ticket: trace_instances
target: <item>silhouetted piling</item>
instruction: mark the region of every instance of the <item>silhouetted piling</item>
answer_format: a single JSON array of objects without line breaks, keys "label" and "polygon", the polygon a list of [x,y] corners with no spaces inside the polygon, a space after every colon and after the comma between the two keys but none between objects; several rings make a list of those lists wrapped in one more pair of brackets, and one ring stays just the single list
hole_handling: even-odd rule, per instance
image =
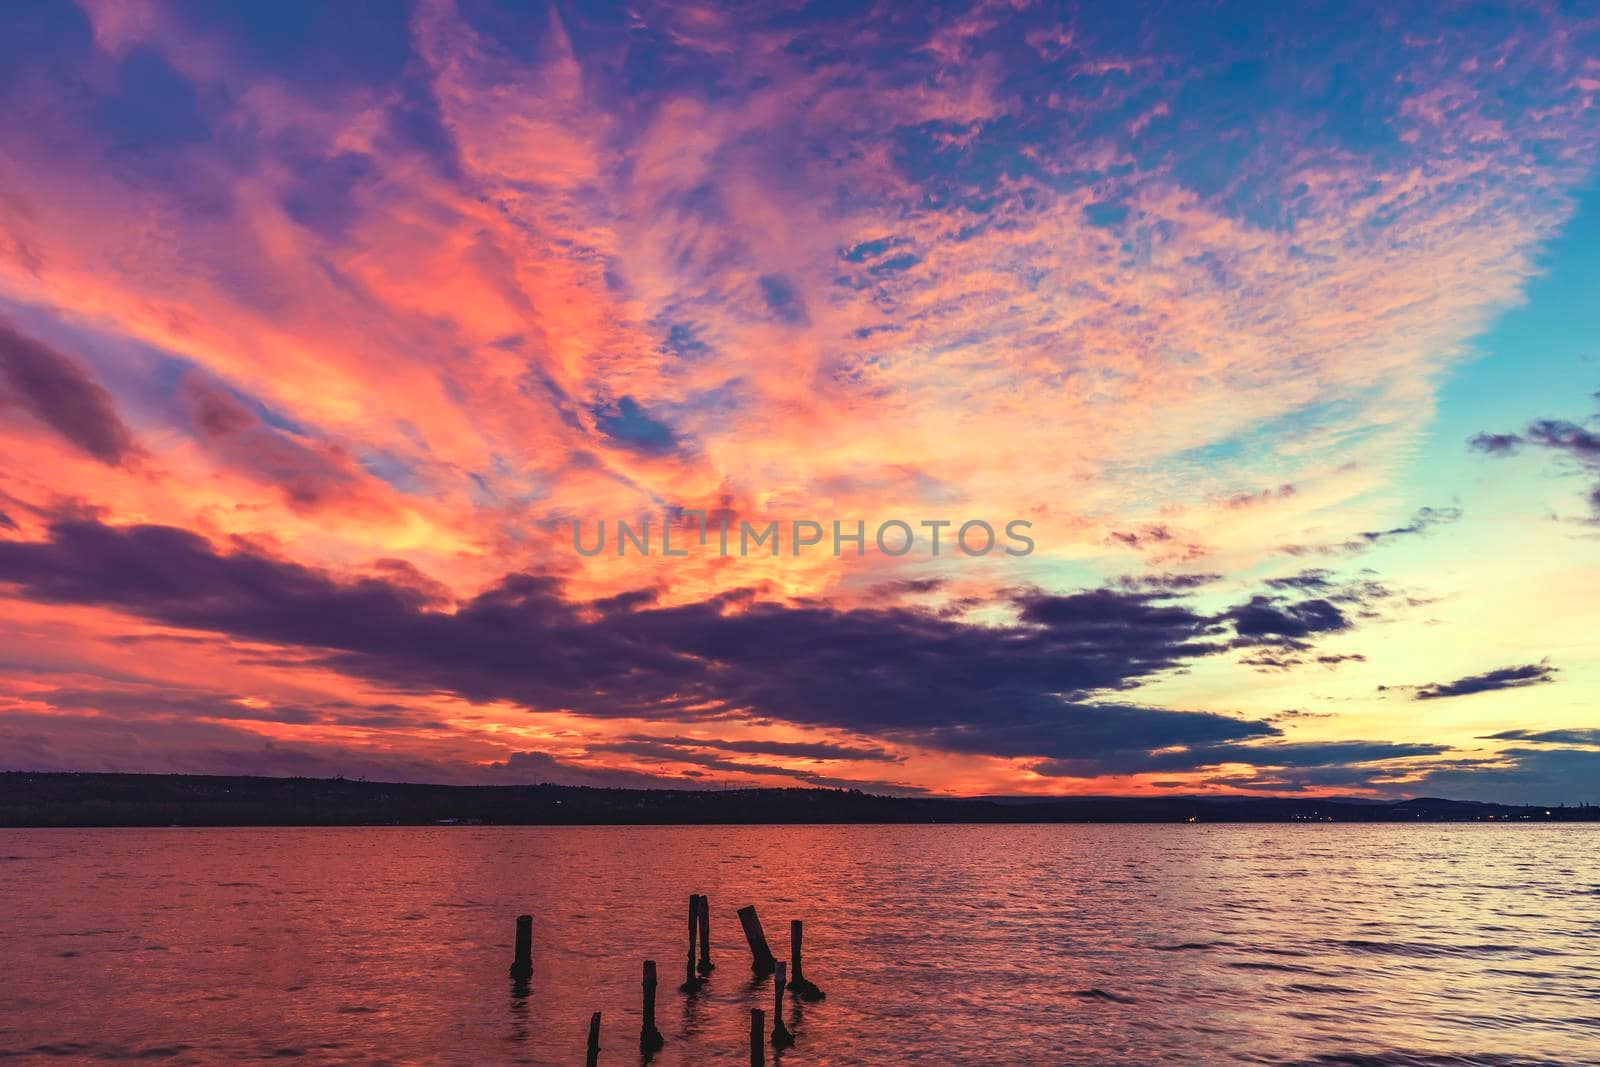
[{"label": "silhouetted piling", "polygon": [[645,960],[643,966],[643,1017],[640,1035],[640,1051],[647,1056],[660,1049],[664,1044],[664,1039],[656,1024],[655,1009],[657,982],[656,962],[652,960]]},{"label": "silhouetted piling", "polygon": [[793,1044],[794,1037],[784,1024],[782,1015],[783,1007],[783,996],[786,985],[786,965],[781,960],[775,964],[773,1024],[771,1034],[771,1042],[775,1048],[783,1048]]},{"label": "silhouetted piling", "polygon": [[701,976],[708,976],[715,966],[711,961],[709,941],[709,901],[707,896],[703,894],[699,898],[699,954],[698,971]]},{"label": "silhouetted piling", "polygon": [[532,946],[532,926],[533,920],[530,914],[517,917],[516,924],[515,951],[514,960],[509,969],[509,973],[512,978],[521,981],[526,981],[531,978],[532,972],[531,950]]},{"label": "silhouetted piling", "polygon": [[600,1049],[600,1039],[601,1011],[592,1013],[589,1028],[586,1063],[586,1067],[597,1067]]},{"label": "silhouetted piling", "polygon": [[701,899],[698,894],[691,894],[689,900],[688,923],[688,949],[686,967],[686,978],[679,991],[686,993],[696,993],[703,987],[704,981],[696,972],[696,947]]},{"label": "silhouetted piling", "polygon": [[764,1047],[764,1012],[760,1009],[752,1008],[751,1012],[749,1045],[751,1067],[764,1067],[765,1060]]},{"label": "silhouetted piling", "polygon": [[754,905],[740,909],[737,913],[752,954],[752,971],[761,978],[772,973],[776,962],[763,931]]},{"label": "silhouetted piling", "polygon": [[807,1001],[818,1001],[825,998],[825,993],[805,977],[802,969],[803,945],[803,925],[801,920],[791,920],[791,953],[789,985],[793,995]]}]

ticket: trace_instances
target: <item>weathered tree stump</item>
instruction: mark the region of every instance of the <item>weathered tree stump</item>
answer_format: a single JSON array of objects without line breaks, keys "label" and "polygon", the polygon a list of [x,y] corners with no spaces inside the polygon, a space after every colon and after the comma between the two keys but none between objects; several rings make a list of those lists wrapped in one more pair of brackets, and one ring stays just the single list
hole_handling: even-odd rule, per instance
[{"label": "weathered tree stump", "polygon": [[656,1004],[657,974],[656,963],[652,960],[645,960],[643,966],[643,1016],[640,1035],[640,1048],[642,1053],[648,1057],[664,1045],[664,1039],[656,1024],[655,1008]]},{"label": "weathered tree stump", "polygon": [[696,945],[699,921],[700,898],[698,894],[691,894],[689,900],[688,923],[688,947],[685,982],[680,986],[680,991],[686,993],[696,993],[704,986],[704,979],[699,976],[696,969]]},{"label": "weathered tree stump", "polygon": [[802,967],[803,953],[803,925],[801,920],[791,920],[791,952],[789,986],[794,996],[809,1002],[819,1001],[825,998],[825,993],[805,977]]},{"label": "weathered tree stump", "polygon": [[763,931],[754,905],[739,909],[737,913],[752,954],[752,970],[760,978],[772,973],[776,962]]},{"label": "weathered tree stump", "polygon": [[782,1018],[783,1004],[783,996],[786,985],[786,965],[781,960],[775,964],[773,1024],[771,1032],[771,1042],[775,1048],[785,1048],[794,1043],[794,1036],[787,1028]]},{"label": "weathered tree stump", "polygon": [[764,1025],[764,1012],[760,1009],[751,1008],[749,1045],[751,1067],[764,1067],[765,1060]]},{"label": "weathered tree stump", "polygon": [[598,1067],[598,1063],[600,1048],[600,1039],[601,1013],[597,1011],[592,1014],[589,1027],[586,1063],[586,1067]]},{"label": "weathered tree stump", "polygon": [[533,920],[531,915],[522,915],[517,918],[516,927],[514,959],[509,969],[510,976],[519,981],[526,981],[531,978],[532,972],[531,950],[532,944],[532,926]]},{"label": "weathered tree stump", "polygon": [[707,976],[715,969],[710,957],[709,932],[709,901],[707,896],[703,894],[699,896],[699,961],[697,966],[698,972],[702,977]]}]

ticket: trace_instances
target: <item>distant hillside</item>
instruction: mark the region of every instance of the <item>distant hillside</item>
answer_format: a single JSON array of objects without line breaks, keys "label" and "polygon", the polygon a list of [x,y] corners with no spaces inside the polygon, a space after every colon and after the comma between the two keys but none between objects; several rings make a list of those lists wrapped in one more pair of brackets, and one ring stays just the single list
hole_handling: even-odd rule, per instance
[{"label": "distant hillside", "polygon": [[552,785],[471,787],[289,778],[0,772],[0,827],[144,826],[425,825],[446,822],[510,825],[627,824],[1144,822],[1237,822],[1600,821],[1600,807],[1559,808],[1517,807],[1438,799],[1419,799],[1392,803],[1271,797],[1123,797],[942,799],[889,797],[842,790],[780,789],[705,791],[603,789]]}]

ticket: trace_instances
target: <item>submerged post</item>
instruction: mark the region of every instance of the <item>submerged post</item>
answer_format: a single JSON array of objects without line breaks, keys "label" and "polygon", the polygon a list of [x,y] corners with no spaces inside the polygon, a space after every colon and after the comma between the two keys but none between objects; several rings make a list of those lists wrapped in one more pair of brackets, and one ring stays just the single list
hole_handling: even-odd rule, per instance
[{"label": "submerged post", "polygon": [[791,974],[789,978],[789,986],[795,996],[807,1001],[820,1001],[825,995],[822,990],[804,976],[802,967],[803,951],[803,925],[801,920],[791,920]]},{"label": "submerged post", "polygon": [[758,976],[764,976],[772,973],[776,962],[764,934],[754,905],[739,909],[737,913],[752,954],[752,970]]},{"label": "submerged post", "polygon": [[765,1058],[764,1053],[764,1012],[760,1009],[752,1008],[751,1012],[749,1044],[751,1067],[764,1067]]},{"label": "submerged post", "polygon": [[642,1053],[648,1056],[661,1048],[664,1044],[664,1039],[656,1024],[655,1009],[657,982],[657,973],[655,960],[645,960],[643,966],[643,1017],[640,1035],[640,1048]]},{"label": "submerged post", "polygon": [[698,992],[703,986],[703,979],[698,976],[696,970],[696,942],[699,926],[700,896],[692,893],[689,898],[688,925],[688,949],[686,965],[686,978],[679,990],[686,993]]},{"label": "submerged post", "polygon": [[794,1036],[787,1028],[782,1019],[783,999],[786,983],[786,965],[781,960],[775,964],[773,1024],[771,1032],[771,1042],[775,1048],[783,1048],[793,1044]]},{"label": "submerged post", "polygon": [[711,961],[709,941],[709,901],[707,896],[703,894],[699,898],[699,952],[698,973],[702,976],[707,976],[714,969],[714,965]]},{"label": "submerged post", "polygon": [[522,915],[517,918],[516,927],[514,959],[509,969],[510,976],[514,979],[525,981],[531,978],[532,970],[531,952],[532,938],[532,915]]},{"label": "submerged post", "polygon": [[592,1013],[589,1028],[586,1063],[586,1067],[598,1067],[598,1061],[600,1049],[600,1039],[601,1011]]}]

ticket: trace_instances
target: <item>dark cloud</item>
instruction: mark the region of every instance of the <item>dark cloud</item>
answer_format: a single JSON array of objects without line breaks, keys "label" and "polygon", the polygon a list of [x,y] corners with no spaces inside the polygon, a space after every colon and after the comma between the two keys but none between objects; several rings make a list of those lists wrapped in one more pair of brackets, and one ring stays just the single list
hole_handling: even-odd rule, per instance
[{"label": "dark cloud", "polygon": [[1498,754],[1490,760],[1473,763],[1459,763],[1430,770],[1420,781],[1405,783],[1404,790],[1415,795],[1449,796],[1453,798],[1514,803],[1575,804],[1600,802],[1600,751],[1589,749],[1540,748],[1514,748]]},{"label": "dark cloud", "polygon": [[868,590],[868,596],[879,599],[897,599],[908,596],[926,595],[940,591],[948,584],[945,578],[925,578],[921,579],[900,579],[876,584]]},{"label": "dark cloud", "polygon": [[757,716],[886,736],[901,742],[972,752],[1063,757],[1123,747],[1131,736],[1151,748],[1268,736],[1278,731],[1268,723],[1095,702],[1189,659],[1226,649],[1226,619],[1205,615],[1160,595],[1103,589],[1068,595],[1014,594],[1015,625],[980,625],[912,608],[842,610],[822,603],[783,605],[730,598],[628,611],[600,611],[564,600],[558,581],[517,573],[450,610],[438,610],[428,590],[373,575],[345,580],[238,545],[224,554],[188,531],[156,526],[116,528],[85,520],[58,521],[46,541],[0,543],[0,577],[37,601],[106,605],[174,626],[290,646],[313,662],[402,689],[451,692],[475,701],[503,700],[597,716],[645,715],[658,719]]},{"label": "dark cloud", "polygon": [[[1271,721],[1149,707],[1107,698],[1197,658],[1248,645],[1293,665],[1314,639],[1352,626],[1334,597],[1360,597],[1320,575],[1284,586],[1327,594],[1296,600],[1273,591],[1217,614],[1199,612],[1173,591],[1102,588],[1067,594],[1015,590],[1006,598],[1016,620],[1003,626],[907,606],[843,609],[823,602],[767,603],[748,592],[664,607],[646,590],[588,603],[567,601],[557,579],[513,573],[477,596],[451,605],[423,575],[387,571],[343,578],[268,556],[242,543],[222,553],[186,530],[153,526],[118,528],[77,518],[54,523],[48,541],[0,542],[0,578],[36,601],[106,605],[168,625],[283,646],[295,662],[322,665],[402,691],[436,692],[601,717],[643,716],[658,720],[769,719],[884,738],[887,742],[964,753],[1043,758],[1056,775],[1172,771],[1229,763],[1303,767],[1424,755],[1436,748],[1353,743],[1343,746],[1251,745],[1282,733]],[[812,772],[739,761],[721,753],[831,760],[892,760],[887,749],[808,742],[630,737],[631,754],[729,772],[782,774],[822,783]],[[383,710],[317,707],[275,712],[358,726]],[[212,717],[248,715],[202,693],[192,711]],[[1330,654],[1313,658],[1329,666],[1356,657]],[[1487,685],[1516,683],[1495,671]]]},{"label": "dark cloud", "polygon": [[1205,779],[1205,785],[1233,790],[1274,794],[1297,793],[1312,789],[1325,790],[1330,788],[1366,792],[1376,791],[1403,794],[1408,787],[1407,778],[1413,771],[1375,765],[1356,764],[1301,768],[1290,768],[1213,776]]},{"label": "dark cloud", "polygon": [[1420,743],[1398,743],[1350,740],[1326,742],[1276,743],[1247,746],[1217,746],[1201,753],[1212,763],[1228,762],[1243,763],[1267,767],[1323,767],[1341,765],[1356,765],[1437,755],[1449,751],[1448,746]]},{"label": "dark cloud", "polygon": [[1253,667],[1262,672],[1279,671],[1288,671],[1304,664],[1304,659],[1296,655],[1273,652],[1260,652],[1242,658],[1238,661],[1243,665]]},{"label": "dark cloud", "polygon": [[1357,554],[1399,539],[1426,534],[1438,527],[1459,521],[1463,515],[1461,509],[1454,507],[1422,507],[1415,513],[1410,521],[1402,525],[1381,530],[1360,532],[1347,541],[1317,545],[1285,545],[1282,550],[1293,556],[1319,555],[1332,556]]},{"label": "dark cloud", "polygon": [[1324,569],[1307,569],[1295,575],[1270,579],[1266,580],[1264,584],[1273,589],[1283,590],[1285,589],[1319,591],[1330,588],[1335,584],[1331,571]]},{"label": "dark cloud", "polygon": [[1313,662],[1328,669],[1332,669],[1346,662],[1365,662],[1366,656],[1354,653],[1340,654],[1321,654],[1308,659],[1299,655],[1274,649],[1254,653],[1239,660],[1241,664],[1254,667],[1262,671],[1286,671]]},{"label": "dark cloud", "polygon": [[413,737],[404,752],[385,742],[369,746],[332,740],[302,743],[269,739],[240,724],[249,721],[337,723],[346,726],[403,726],[411,731],[430,726],[425,717],[400,705],[358,705],[346,702],[264,709],[254,715],[224,695],[181,690],[164,694],[152,687],[117,690],[55,690],[42,702],[54,709],[48,714],[10,707],[0,718],[0,770],[266,775],[463,784],[551,784],[644,788],[701,788],[703,784],[686,775],[666,775],[584,766],[542,752],[520,751],[497,763],[476,762],[483,751],[441,725]]},{"label": "dark cloud", "polygon": [[70,711],[92,711],[125,719],[144,719],[178,715],[191,719],[213,719],[221,721],[270,722],[298,725],[323,725],[353,728],[446,731],[446,724],[423,711],[396,703],[366,704],[348,701],[300,702],[269,702],[245,699],[234,693],[167,685],[157,686],[129,683],[96,687],[65,687],[29,694],[29,698],[50,707]]},{"label": "dark cloud", "polygon": [[1243,639],[1298,646],[1302,639],[1318,634],[1345,631],[1351,624],[1338,606],[1324,598],[1311,598],[1292,602],[1265,595],[1256,595],[1244,604],[1233,609],[1231,613],[1237,633]]},{"label": "dark cloud", "polygon": [[763,739],[737,740],[704,739],[685,737],[655,737],[647,735],[637,735],[624,739],[631,741],[646,741],[679,747],[696,747],[751,754],[784,756],[829,761],[841,760],[864,761],[900,762],[904,758],[882,747],[846,745],[826,742],[790,742]]},{"label": "dark cloud", "polygon": [[1116,578],[1113,583],[1122,588],[1136,591],[1180,593],[1190,591],[1221,580],[1223,576],[1216,573],[1198,573],[1188,574],[1158,573],[1137,576],[1127,575]]},{"label": "dark cloud", "polygon": [[440,747],[434,755],[394,751],[389,745],[362,746],[329,741],[306,744],[273,740],[240,725],[175,715],[166,717],[55,711],[45,714],[8,709],[0,718],[0,769],[31,771],[83,771],[369,778],[375,780],[466,784],[487,779],[454,748]]},{"label": "dark cloud", "polygon": [[19,528],[11,517],[3,511],[0,511],[0,528],[15,530]]},{"label": "dark cloud", "polygon": [[1517,434],[1479,433],[1469,439],[1469,448],[1492,455],[1513,454],[1524,441]]},{"label": "dark cloud", "polygon": [[1501,668],[1447,682],[1413,686],[1380,686],[1379,691],[1402,689],[1414,690],[1414,699],[1423,700],[1462,696],[1483,692],[1524,687],[1553,681],[1557,670],[1546,662]]},{"label": "dark cloud", "polygon": [[1533,445],[1559,451],[1587,462],[1600,461],[1600,435],[1568,421],[1547,419],[1534,422],[1525,430],[1526,440]]},{"label": "dark cloud", "polygon": [[626,591],[609,597],[601,598],[591,602],[591,607],[603,614],[622,613],[630,613],[652,605],[659,599],[660,591],[656,589],[641,589]]},{"label": "dark cloud", "polygon": [[888,737],[938,749],[965,753],[1020,757],[1039,755],[1062,761],[1076,760],[1083,766],[1111,767],[1130,760],[1136,762],[1149,752],[1173,746],[1189,746],[1278,735],[1279,729],[1269,723],[1204,712],[1186,712],[1127,705],[1097,704],[1056,707],[1048,713],[1003,724],[948,724],[911,731],[887,731]]},{"label": "dark cloud", "polygon": [[1461,509],[1454,507],[1421,507],[1414,515],[1411,521],[1400,526],[1378,531],[1369,531],[1359,534],[1357,540],[1346,545],[1374,546],[1391,540],[1423,534],[1438,526],[1456,523],[1462,516]]},{"label": "dark cloud", "polygon": [[273,424],[222,384],[193,373],[183,383],[180,392],[195,433],[207,451],[247,477],[277,488],[291,508],[304,513],[327,505],[347,503],[357,492],[363,475],[350,458],[339,450]]},{"label": "dark cloud", "polygon": [[924,795],[928,790],[902,783],[874,780],[846,779],[822,774],[812,769],[789,767],[775,764],[744,762],[696,751],[694,747],[703,743],[687,739],[685,744],[676,743],[677,739],[669,740],[638,736],[620,741],[596,744],[590,747],[590,752],[614,752],[657,763],[690,763],[702,769],[698,771],[678,771],[685,776],[696,776],[715,771],[719,775],[786,777],[817,787],[858,789],[897,795]]},{"label": "dark cloud", "polygon": [[1132,746],[1095,759],[1063,759],[1043,761],[1032,768],[1039,774],[1076,777],[1106,774],[1195,771],[1223,765],[1241,764],[1259,768],[1337,768],[1347,770],[1362,768],[1358,774],[1372,775],[1372,764],[1437,755],[1449,750],[1446,746],[1363,741],[1246,744],[1226,743],[1192,745],[1180,750],[1153,750]]},{"label": "dark cloud", "polygon": [[1142,544],[1155,543],[1160,544],[1170,542],[1174,536],[1168,527],[1164,525],[1156,525],[1152,524],[1144,527],[1137,531],[1114,531],[1110,534],[1111,538],[1131,547],[1138,547]]},{"label": "dark cloud", "polygon": [[1390,588],[1371,578],[1340,579],[1327,569],[1309,569],[1295,575],[1265,580],[1268,592],[1258,594],[1226,613],[1236,632],[1232,647],[1252,650],[1240,663],[1265,671],[1284,671],[1312,662],[1327,668],[1365,658],[1356,653],[1329,653],[1307,656],[1318,637],[1352,630],[1356,620],[1380,617],[1377,606],[1395,595]]},{"label": "dark cloud", "polygon": [[1598,480],[1588,492],[1588,501],[1596,522],[1600,522],[1600,434],[1576,423],[1557,419],[1540,419],[1531,423],[1520,433],[1479,433],[1468,440],[1469,447],[1489,455],[1500,456],[1514,454],[1526,445],[1557,454]]},{"label": "dark cloud", "polygon": [[1600,728],[1576,728],[1533,731],[1522,729],[1511,729],[1488,735],[1481,739],[1490,740],[1515,740],[1533,743],[1569,745],[1586,745],[1600,747]]},{"label": "dark cloud", "polygon": [[1137,551],[1150,554],[1155,560],[1165,562],[1180,562],[1196,560],[1207,554],[1204,546],[1184,540],[1169,527],[1163,524],[1148,524],[1129,531],[1111,531],[1108,539]]},{"label": "dark cloud", "polygon": [[[644,737],[591,745],[588,751],[617,753],[655,762],[668,763],[688,763],[724,775],[771,776],[792,778],[813,785],[837,785],[839,779],[818,774],[815,770],[763,763],[744,762],[702,752],[690,747]],[[857,788],[869,784],[855,781],[848,783]],[[895,786],[900,790],[915,787]],[[881,786],[888,783],[870,783]]]},{"label": "dark cloud", "polygon": [[1375,601],[1386,599],[1392,594],[1388,587],[1368,577],[1349,579],[1337,577],[1333,571],[1323,568],[1305,569],[1294,575],[1268,579],[1263,584],[1273,591],[1291,591],[1303,593],[1314,593],[1334,602],[1367,605]]},{"label": "dark cloud", "polygon": [[1270,721],[1276,722],[1306,719],[1313,719],[1330,718],[1334,714],[1330,712],[1315,712],[1303,709],[1294,708],[1284,710],[1270,717]]},{"label": "dark cloud", "polygon": [[630,770],[588,766],[572,763],[543,752],[524,751],[511,754],[506,760],[491,764],[485,770],[485,776],[497,784],[546,784],[608,788],[703,788],[704,784],[687,775],[668,776]]},{"label": "dark cloud", "polygon": [[13,402],[86,453],[105,464],[116,467],[136,453],[134,437],[118,416],[111,396],[76,361],[42,343],[18,332],[11,323],[0,317],[0,408]]}]

